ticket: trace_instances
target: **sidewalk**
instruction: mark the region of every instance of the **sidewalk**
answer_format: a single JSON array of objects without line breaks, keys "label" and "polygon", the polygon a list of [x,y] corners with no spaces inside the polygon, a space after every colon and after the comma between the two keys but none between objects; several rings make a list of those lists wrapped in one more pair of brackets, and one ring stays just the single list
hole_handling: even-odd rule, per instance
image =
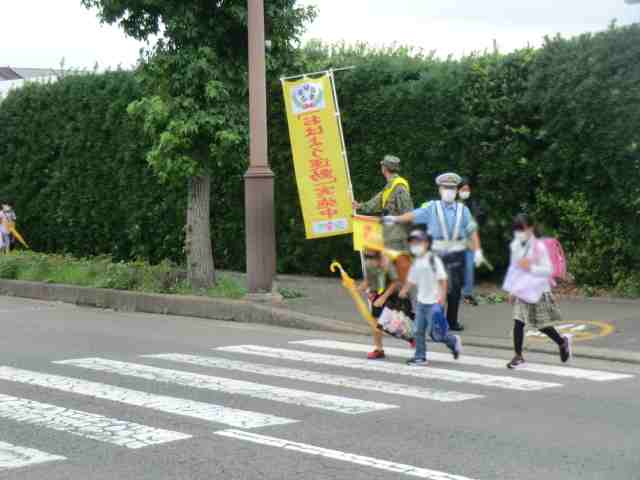
[{"label": "sidewalk", "polygon": [[[621,301],[612,303],[610,299],[601,301],[594,299],[582,300],[577,298],[572,300],[560,299],[559,304],[565,320],[561,325],[562,332],[573,334],[578,348],[585,347],[616,350],[624,350],[640,353],[640,302]],[[302,293],[304,298],[285,300],[281,307],[294,311],[318,317],[338,320],[360,325],[365,333],[368,327],[358,313],[351,298],[338,279],[289,276],[280,276],[277,281],[278,287]],[[461,308],[462,323],[466,326],[462,336],[491,340],[507,349],[511,343],[511,331],[513,323],[511,317],[511,306],[507,304],[483,304],[477,307],[465,305]],[[551,345],[546,337],[528,336],[528,347]]]}]

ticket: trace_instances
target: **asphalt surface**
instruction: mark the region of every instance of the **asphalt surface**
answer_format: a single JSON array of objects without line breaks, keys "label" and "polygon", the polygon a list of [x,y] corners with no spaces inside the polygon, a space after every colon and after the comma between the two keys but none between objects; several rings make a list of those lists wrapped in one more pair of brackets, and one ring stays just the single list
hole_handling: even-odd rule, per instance
[{"label": "asphalt surface", "polygon": [[[367,338],[193,319],[100,311],[0,297],[0,478],[61,480],[112,479],[341,479],[358,480],[410,478],[487,480],[491,479],[552,480],[640,479],[640,389],[636,367],[626,364],[576,360],[571,366],[580,370],[558,370],[560,360],[550,355],[529,355],[528,362],[542,365],[535,371],[509,371],[490,362],[507,362],[508,351],[468,348],[459,364],[441,355],[428,367],[406,368],[401,361],[406,347],[394,341],[386,344],[402,350],[385,362],[365,362],[358,346],[368,342]],[[594,370],[624,374],[603,381]],[[311,340],[342,341],[346,344],[291,343]],[[170,359],[145,355],[184,354]],[[187,358],[200,364],[175,361]],[[438,345],[431,350],[445,353]]]}]

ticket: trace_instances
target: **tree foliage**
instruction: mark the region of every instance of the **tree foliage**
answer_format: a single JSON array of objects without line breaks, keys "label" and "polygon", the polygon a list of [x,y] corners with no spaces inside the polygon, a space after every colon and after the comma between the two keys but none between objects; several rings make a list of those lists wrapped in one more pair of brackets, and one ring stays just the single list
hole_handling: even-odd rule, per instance
[{"label": "tree foliage", "polygon": [[[378,163],[386,152],[400,156],[417,204],[436,196],[435,175],[449,169],[472,177],[475,195],[489,208],[489,221],[482,232],[486,252],[497,265],[505,266],[512,215],[523,209],[535,214],[552,234],[558,234],[570,256],[571,269],[580,282],[595,285],[621,285],[629,292],[640,285],[634,266],[640,261],[640,225],[634,221],[640,210],[640,82],[640,25],[570,39],[550,38],[540,50],[525,49],[507,55],[488,53],[447,61],[403,49],[372,50],[365,45],[328,47],[314,42],[271,65],[269,80],[270,163],[276,174],[278,265],[279,272],[325,274],[330,261],[337,256],[353,271],[359,270],[358,256],[350,254],[351,244],[347,237],[306,242],[297,195],[279,75],[355,64],[356,69],[335,74],[356,197],[366,199],[383,186]],[[25,232],[39,249],[64,250],[83,255],[113,251],[118,258],[141,256],[155,260],[180,257],[184,184],[159,185],[143,159],[150,145],[125,112],[128,104],[147,97],[145,89],[128,74],[115,72],[104,76],[70,77],[53,86],[34,86],[12,93],[0,108],[0,180],[0,197],[14,196]],[[244,269],[244,238],[242,176],[246,154],[244,148],[228,148],[219,159],[223,162],[213,177],[215,258],[223,268]],[[215,72],[192,65],[194,75],[215,79]]]},{"label": "tree foliage", "polygon": [[[142,40],[158,37],[157,41],[147,52],[138,73],[146,95],[130,105],[129,112],[140,119],[146,133],[154,141],[146,159],[164,182],[188,179],[189,190],[185,248],[189,277],[193,284],[205,287],[214,282],[214,272],[211,248],[208,195],[212,176],[219,178],[235,173],[245,165],[248,140],[248,90],[247,86],[248,32],[247,2],[243,0],[190,0],[178,2],[170,0],[81,0],[85,7],[96,7],[102,20],[111,24],[118,23],[129,36]],[[301,33],[305,23],[313,17],[314,9],[297,7],[294,0],[269,1],[264,13],[272,47],[270,66],[278,66],[291,50],[291,43]]]}]

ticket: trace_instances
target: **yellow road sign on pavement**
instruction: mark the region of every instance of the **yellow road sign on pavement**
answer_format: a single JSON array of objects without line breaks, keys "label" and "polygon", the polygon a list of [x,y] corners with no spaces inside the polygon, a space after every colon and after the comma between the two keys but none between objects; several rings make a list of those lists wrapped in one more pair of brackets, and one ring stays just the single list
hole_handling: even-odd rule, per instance
[{"label": "yellow road sign on pavement", "polygon": [[[615,331],[614,326],[608,323],[599,321],[567,321],[553,325],[562,334],[568,334],[572,336],[574,341],[587,341],[595,338],[608,336]],[[547,336],[537,330],[531,330],[526,333],[527,339],[534,341],[542,341],[549,340]]]}]

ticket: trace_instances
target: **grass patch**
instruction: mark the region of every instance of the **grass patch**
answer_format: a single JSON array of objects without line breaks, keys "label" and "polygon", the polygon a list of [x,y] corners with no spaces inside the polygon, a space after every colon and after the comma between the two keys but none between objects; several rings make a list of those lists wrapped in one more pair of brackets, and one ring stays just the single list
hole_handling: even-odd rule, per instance
[{"label": "grass patch", "polygon": [[298,290],[291,288],[286,288],[282,287],[284,288],[279,288],[278,292],[284,299],[289,300],[304,298],[305,298],[305,294],[302,292]]},{"label": "grass patch", "polygon": [[17,251],[7,255],[0,255],[0,279],[32,281],[90,287],[153,293],[207,296],[214,298],[242,298],[246,293],[245,289],[236,279],[218,273],[217,284],[209,289],[197,290],[190,287],[185,270],[167,260],[155,266],[143,261],[127,262],[114,262],[107,256],[80,259],[63,255],[52,255]]}]

